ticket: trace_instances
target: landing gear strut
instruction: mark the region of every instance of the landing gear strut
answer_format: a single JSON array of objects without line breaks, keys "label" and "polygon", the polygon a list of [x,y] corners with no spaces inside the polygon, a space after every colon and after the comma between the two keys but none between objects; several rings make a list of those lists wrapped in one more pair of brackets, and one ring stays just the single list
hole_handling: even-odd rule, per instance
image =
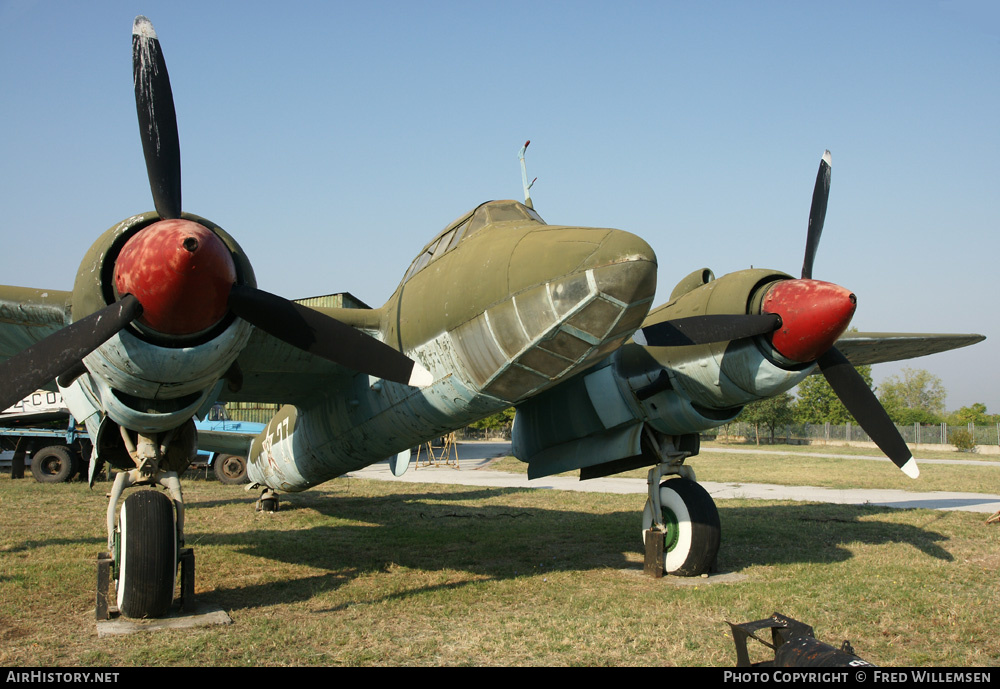
[{"label": "landing gear strut", "polygon": [[692,453],[677,450],[669,437],[657,437],[648,429],[650,442],[664,461],[648,470],[648,497],[643,514],[643,540],[648,552],[661,552],[659,542],[647,543],[649,538],[662,538],[662,571],[675,576],[700,576],[714,569],[720,542],[720,522],[718,512],[713,500],[706,490],[696,483],[693,470],[682,462]]}]

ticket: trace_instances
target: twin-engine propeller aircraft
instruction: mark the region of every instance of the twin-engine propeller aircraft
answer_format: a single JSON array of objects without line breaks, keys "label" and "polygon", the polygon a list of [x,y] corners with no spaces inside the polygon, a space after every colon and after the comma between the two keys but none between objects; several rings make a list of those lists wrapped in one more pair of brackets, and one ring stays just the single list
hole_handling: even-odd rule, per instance
[{"label": "twin-engine propeller aircraft", "polygon": [[[820,164],[801,278],[770,270],[743,270],[717,279],[705,268],[680,281],[668,303],[650,312],[658,271],[654,254],[644,240],[621,230],[547,225],[531,206],[512,201],[486,202],[449,225],[420,252],[387,304],[377,309],[307,308],[258,289],[249,260],[233,238],[210,220],[182,212],[179,145],[171,90],[158,39],[149,20],[138,16],[133,26],[134,91],[155,212],[129,217],[105,232],[85,255],[71,292],[0,286],[0,409],[55,379],[71,410],[95,439],[91,472],[106,462],[118,470],[107,512],[109,548],[113,552],[119,609],[130,617],[163,616],[171,606],[185,511],[178,476],[195,454],[196,433],[191,419],[219,400],[285,403],[248,449],[250,479],[272,503],[277,491],[300,491],[388,457],[397,476],[408,468],[410,448],[513,405],[517,408],[513,446],[532,478],[579,468],[584,479],[644,466],[652,466],[643,534],[652,526],[665,534],[667,572],[695,576],[712,568],[719,545],[719,513],[684,461],[698,451],[698,433],[733,420],[744,404],[789,390],[818,366],[859,421],[897,465],[916,477],[910,454],[873,395],[850,365],[901,359],[973,344],[981,335],[844,334],[856,306],[849,290],[810,278],[829,191],[829,156]],[[116,508],[128,486],[158,483],[169,491],[134,491]]]}]

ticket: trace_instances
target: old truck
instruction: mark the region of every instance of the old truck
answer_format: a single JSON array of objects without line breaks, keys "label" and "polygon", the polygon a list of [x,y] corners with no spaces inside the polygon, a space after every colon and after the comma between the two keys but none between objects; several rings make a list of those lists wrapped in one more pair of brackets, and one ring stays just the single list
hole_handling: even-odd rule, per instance
[{"label": "old truck", "polygon": [[[59,392],[39,390],[0,413],[0,469],[18,472],[29,466],[32,476],[38,481],[51,483],[67,481],[77,476],[87,477],[92,447],[90,438],[85,429],[73,419]],[[215,405],[203,420],[194,420],[200,436],[215,438],[214,446],[220,446],[219,438],[231,438],[233,447],[249,446],[249,439],[263,430],[264,424],[230,420],[223,405]],[[246,459],[234,450],[230,453],[200,450],[192,465],[210,467],[219,481],[226,483],[242,483],[246,481]]]},{"label": "old truck", "polygon": [[60,482],[69,480],[82,472],[86,475],[92,448],[89,436],[83,428],[77,424],[68,411],[59,392],[38,390],[11,407],[0,412],[0,466],[5,467],[11,466],[16,476],[29,466],[35,479],[42,482]]}]

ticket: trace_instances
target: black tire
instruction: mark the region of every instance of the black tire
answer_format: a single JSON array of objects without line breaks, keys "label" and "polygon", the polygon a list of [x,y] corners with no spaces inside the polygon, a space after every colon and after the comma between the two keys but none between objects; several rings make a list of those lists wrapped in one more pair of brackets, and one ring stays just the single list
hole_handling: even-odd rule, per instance
[{"label": "black tire", "polygon": [[213,463],[213,470],[217,479],[222,483],[227,484],[242,484],[248,482],[246,458],[233,455],[218,455]]},{"label": "black tire", "polygon": [[165,494],[152,490],[141,490],[127,497],[120,510],[116,549],[117,603],[122,615],[133,618],[155,618],[164,616],[170,609],[173,599],[178,555],[173,503]]},{"label": "black tire", "polygon": [[[664,568],[667,574],[678,576],[699,576],[712,570],[715,565],[721,537],[719,514],[714,502],[706,490],[695,482],[684,478],[674,478],[661,483],[660,496],[663,523],[668,527],[664,547]],[[648,499],[643,518],[643,538],[653,522],[650,503]]]},{"label": "black tire", "polygon": [[45,483],[57,483],[69,480],[74,473],[74,458],[72,450],[68,446],[54,445],[42,448],[32,455],[31,468],[32,474],[37,481]]}]

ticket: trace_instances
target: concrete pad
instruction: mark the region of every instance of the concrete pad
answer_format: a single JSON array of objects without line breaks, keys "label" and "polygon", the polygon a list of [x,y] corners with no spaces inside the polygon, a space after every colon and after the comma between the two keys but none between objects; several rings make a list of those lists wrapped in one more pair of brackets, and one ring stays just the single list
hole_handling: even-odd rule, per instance
[{"label": "concrete pad", "polygon": [[[385,461],[348,474],[354,477],[415,483],[438,483],[501,488],[505,487],[627,494],[647,494],[646,479],[607,477],[581,481],[577,477],[551,476],[529,480],[526,475],[486,470],[493,457],[509,455],[509,443],[460,443],[461,470],[441,465],[408,472],[401,477],[394,477]],[[869,489],[842,489],[764,484],[699,482],[715,499],[732,499],[736,498],[782,500],[882,506],[903,509],[919,508],[992,514],[1000,510],[1000,495],[990,494],[934,491],[927,492]],[[919,460],[926,462],[950,460]],[[998,462],[984,462],[994,465]]]},{"label": "concrete pad", "polygon": [[171,629],[186,629],[213,625],[232,624],[232,620],[224,610],[201,605],[196,605],[194,611],[185,611],[173,612],[165,618],[142,620],[137,620],[121,617],[109,620],[98,621],[96,626],[99,638],[118,635],[125,635],[139,632],[156,631]]}]

